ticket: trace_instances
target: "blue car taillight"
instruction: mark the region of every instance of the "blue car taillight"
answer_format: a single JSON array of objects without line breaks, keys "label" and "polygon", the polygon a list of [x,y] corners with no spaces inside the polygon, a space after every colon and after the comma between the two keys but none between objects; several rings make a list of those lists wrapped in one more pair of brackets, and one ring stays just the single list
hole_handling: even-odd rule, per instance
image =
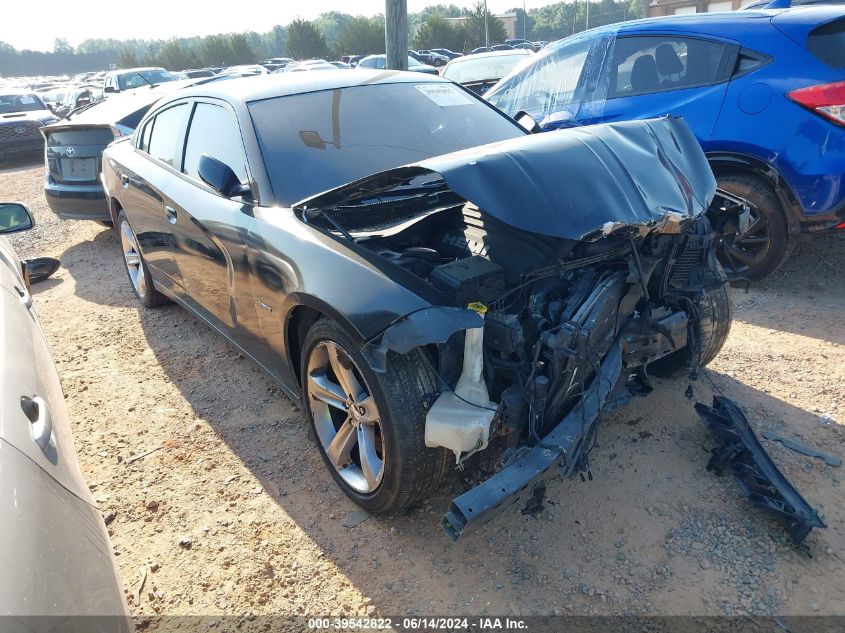
[{"label": "blue car taillight", "polygon": [[841,126],[845,126],[845,82],[826,83],[795,90],[787,94],[788,98],[800,105],[812,111]]}]

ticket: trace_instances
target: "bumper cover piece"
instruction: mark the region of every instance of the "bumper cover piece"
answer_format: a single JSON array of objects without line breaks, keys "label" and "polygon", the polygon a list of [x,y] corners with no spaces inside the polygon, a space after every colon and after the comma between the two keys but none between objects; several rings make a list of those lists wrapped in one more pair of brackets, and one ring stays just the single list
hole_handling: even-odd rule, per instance
[{"label": "bumper cover piece", "polygon": [[618,338],[601,363],[598,376],[578,403],[553,430],[544,437],[541,444],[537,444],[512,463],[482,483],[453,500],[448,511],[442,520],[442,527],[451,540],[455,541],[469,529],[486,523],[502,510],[516,502],[522,492],[540,480],[545,472],[562,461],[566,476],[572,474],[577,466],[598,415],[622,373],[622,351]]},{"label": "bumper cover piece", "polygon": [[712,456],[707,465],[707,469],[720,475],[728,469],[733,473],[746,495],[752,503],[769,511],[785,524],[794,542],[799,545],[813,527],[823,528],[827,527],[816,512],[789,482],[779,470],[760,444],[740,407],[732,401],[724,397],[714,396],[712,408],[698,402],[695,406],[696,411],[711,431],[723,444],[718,448],[712,450]]}]

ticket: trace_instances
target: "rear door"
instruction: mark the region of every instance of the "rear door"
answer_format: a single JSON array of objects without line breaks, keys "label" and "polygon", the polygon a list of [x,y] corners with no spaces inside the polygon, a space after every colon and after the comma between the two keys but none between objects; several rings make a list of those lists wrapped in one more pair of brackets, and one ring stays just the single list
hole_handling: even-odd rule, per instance
[{"label": "rear door", "polygon": [[243,140],[236,115],[225,102],[212,99],[198,99],[193,105],[179,177],[173,178],[168,191],[169,228],[172,232],[175,263],[180,272],[189,302],[216,325],[248,350],[254,349],[258,341],[246,253],[246,237],[253,219],[253,203],[249,196],[224,197],[203,182],[198,173],[200,157],[204,155],[217,159],[230,167],[244,185],[251,181]]},{"label": "rear door", "polygon": [[182,294],[182,280],[173,256],[174,243],[172,234],[175,217],[168,192],[174,181],[181,162],[186,127],[191,105],[187,100],[165,106],[144,123],[136,142],[136,150],[142,160],[134,161],[135,171],[127,171],[120,176],[125,192],[123,199],[128,212],[131,226],[138,239],[144,258],[157,280],[177,294]]},{"label": "rear door", "polygon": [[620,37],[616,40],[608,74],[610,83],[602,120],[606,122],[657,117],[668,114],[683,117],[701,142],[710,137],[722,107],[730,78],[736,64],[738,45],[730,42],[675,34],[649,34]]}]

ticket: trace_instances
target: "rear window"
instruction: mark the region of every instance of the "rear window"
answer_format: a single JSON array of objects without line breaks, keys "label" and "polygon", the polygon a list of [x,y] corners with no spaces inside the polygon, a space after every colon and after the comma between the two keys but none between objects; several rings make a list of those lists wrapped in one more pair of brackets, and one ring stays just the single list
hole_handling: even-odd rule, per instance
[{"label": "rear window", "polygon": [[51,131],[49,127],[45,129],[47,139],[47,145],[51,147],[56,146],[66,146],[107,145],[114,140],[114,136],[112,132],[109,128],[90,128],[82,130],[71,130]]},{"label": "rear window", "polygon": [[808,37],[807,49],[815,56],[826,64],[837,69],[845,69],[845,17],[825,24],[813,30]]}]

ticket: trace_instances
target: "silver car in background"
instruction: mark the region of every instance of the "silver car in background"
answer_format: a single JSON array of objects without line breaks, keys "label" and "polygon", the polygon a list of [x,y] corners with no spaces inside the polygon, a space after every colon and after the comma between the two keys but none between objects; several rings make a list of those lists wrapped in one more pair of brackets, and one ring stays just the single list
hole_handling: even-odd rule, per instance
[{"label": "silver car in background", "polygon": [[[0,350],[2,399],[0,403],[0,584],[0,615],[5,631],[133,631],[105,524],[80,472],[59,378],[29,291],[28,272],[6,237],[0,235]],[[12,233],[32,228],[33,219],[24,205],[0,203],[0,234]]]}]

